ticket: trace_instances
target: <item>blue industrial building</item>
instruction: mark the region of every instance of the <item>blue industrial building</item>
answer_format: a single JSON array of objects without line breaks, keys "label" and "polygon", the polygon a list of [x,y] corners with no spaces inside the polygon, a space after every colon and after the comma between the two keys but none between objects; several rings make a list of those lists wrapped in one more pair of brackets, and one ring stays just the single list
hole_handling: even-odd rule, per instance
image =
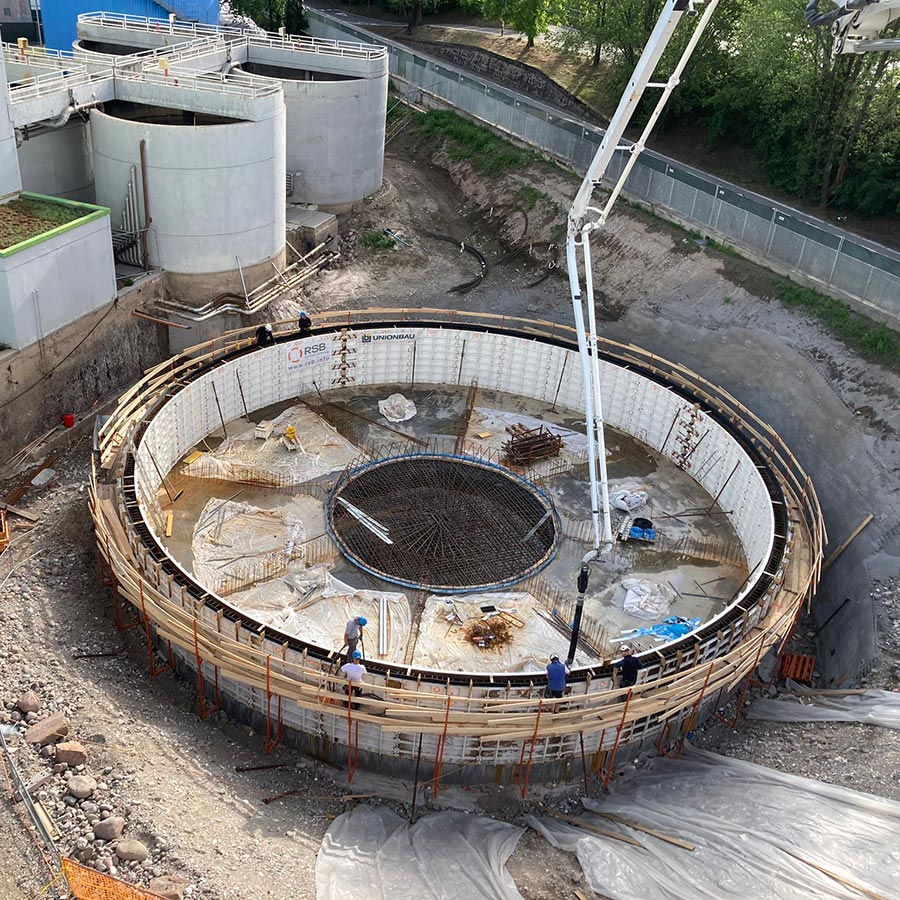
[{"label": "blue industrial building", "polygon": [[77,18],[80,13],[104,11],[112,13],[166,19],[173,13],[180,19],[215,25],[219,24],[220,7],[219,0],[41,0],[41,16],[45,46],[56,49],[71,50],[72,44],[77,38]]}]

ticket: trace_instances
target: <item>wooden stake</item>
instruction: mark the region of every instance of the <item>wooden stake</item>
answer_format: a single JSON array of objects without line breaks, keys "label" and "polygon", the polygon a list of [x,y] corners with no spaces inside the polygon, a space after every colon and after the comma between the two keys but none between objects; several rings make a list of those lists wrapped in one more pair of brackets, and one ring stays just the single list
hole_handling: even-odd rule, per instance
[{"label": "wooden stake", "polygon": [[610,813],[599,813],[598,811],[597,815],[608,820],[622,824],[635,830],[645,833],[658,839],[690,851],[696,850],[696,845],[692,843],[676,838],[626,819],[618,815]]},{"label": "wooden stake", "polygon": [[822,568],[823,575],[855,539],[874,519],[874,515],[870,513],[856,529],[851,534],[827,559]]},{"label": "wooden stake", "polygon": [[602,829],[583,819],[556,812],[538,804],[543,814],[556,818],[583,829],[599,835],[626,843],[645,849],[643,844],[633,838],[613,832]]}]

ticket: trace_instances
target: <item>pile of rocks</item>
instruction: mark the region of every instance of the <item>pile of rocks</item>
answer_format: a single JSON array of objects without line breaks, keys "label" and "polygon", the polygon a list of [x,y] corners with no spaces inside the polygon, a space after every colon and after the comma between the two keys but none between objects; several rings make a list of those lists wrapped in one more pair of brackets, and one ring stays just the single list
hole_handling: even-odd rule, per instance
[{"label": "pile of rocks", "polygon": [[[59,833],[57,842],[60,853],[96,870],[132,883],[142,884],[168,900],[180,900],[193,892],[186,879],[164,873],[162,865],[167,851],[163,842],[150,840],[144,834],[142,840],[130,834],[128,817],[133,813],[130,807],[121,808],[110,798],[110,783],[118,780],[111,765],[104,767],[95,775],[88,768],[88,751],[82,742],[71,738],[69,723],[64,713],[43,708],[41,699],[34,690],[28,690],[15,701],[7,701],[5,719],[22,733],[26,746],[35,751],[26,757],[19,753],[17,763],[28,782],[29,794],[40,802],[51,817]],[[43,774],[33,778],[35,765],[44,767]]]}]

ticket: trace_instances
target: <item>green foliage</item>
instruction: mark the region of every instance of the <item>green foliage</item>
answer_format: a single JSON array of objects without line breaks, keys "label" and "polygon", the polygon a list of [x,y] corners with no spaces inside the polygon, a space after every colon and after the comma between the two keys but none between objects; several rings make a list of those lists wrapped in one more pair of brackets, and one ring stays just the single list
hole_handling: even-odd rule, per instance
[{"label": "green foliage", "polygon": [[836,299],[785,280],[778,285],[776,296],[788,307],[800,308],[819,319],[850,345],[859,349],[869,357],[895,367],[900,366],[900,335],[880,323],[876,323],[852,310],[848,305]]},{"label": "green foliage", "polygon": [[524,33],[528,40],[528,47],[532,46],[536,37],[546,32],[549,26],[558,20],[560,9],[566,0],[483,0],[483,13],[486,19],[501,20],[513,29]]},{"label": "green foliage", "polygon": [[522,202],[526,209],[530,210],[534,208],[539,201],[543,199],[549,199],[547,195],[528,184],[525,184],[520,187],[519,195]]},{"label": "green foliage", "polygon": [[395,245],[394,240],[380,230],[371,230],[363,234],[362,242],[365,247],[376,250],[393,249]]},{"label": "green foliage", "polygon": [[277,31],[280,27],[285,26],[285,12],[287,0],[230,0],[231,9],[236,14],[252,18],[255,23],[267,31]]},{"label": "green foliage", "polygon": [[441,110],[430,110],[422,118],[421,128],[424,134],[442,139],[448,144],[448,152],[452,160],[470,161],[478,172],[485,175],[498,175],[518,168],[532,161],[534,156],[513,146],[488,130],[462,118],[454,112]]}]

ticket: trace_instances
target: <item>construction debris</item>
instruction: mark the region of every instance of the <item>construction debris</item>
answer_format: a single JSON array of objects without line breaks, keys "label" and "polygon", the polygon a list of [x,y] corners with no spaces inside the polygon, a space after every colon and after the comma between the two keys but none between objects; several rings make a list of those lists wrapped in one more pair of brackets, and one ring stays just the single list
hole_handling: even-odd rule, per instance
[{"label": "construction debris", "polygon": [[482,649],[489,650],[497,649],[512,641],[511,625],[502,615],[487,613],[483,619],[477,619],[469,623],[465,629],[466,639]]}]

